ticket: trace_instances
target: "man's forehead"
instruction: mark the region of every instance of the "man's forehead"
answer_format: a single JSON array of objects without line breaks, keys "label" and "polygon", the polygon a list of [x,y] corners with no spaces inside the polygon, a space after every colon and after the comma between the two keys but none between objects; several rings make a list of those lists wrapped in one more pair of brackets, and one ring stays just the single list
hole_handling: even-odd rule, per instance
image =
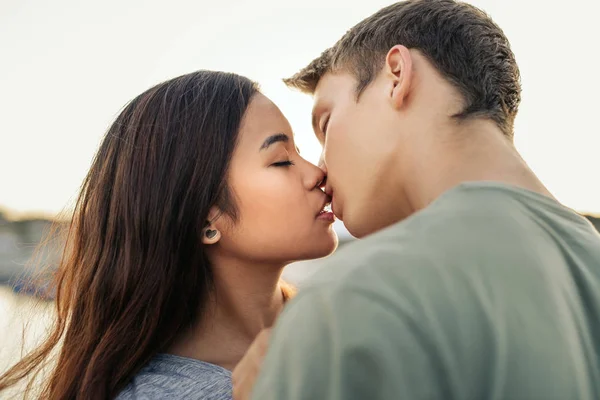
[{"label": "man's forehead", "polygon": [[327,72],[320,78],[317,84],[313,93],[313,109],[312,111],[313,115],[318,114],[326,101],[331,97],[331,93],[334,85],[336,76],[331,72]]},{"label": "man's forehead", "polygon": [[348,91],[352,91],[356,84],[356,80],[351,73],[344,71],[338,71],[334,72],[327,72],[320,78],[313,93],[315,103],[321,99],[326,99],[335,94]]},{"label": "man's forehead", "polygon": [[356,83],[354,78],[350,73],[343,71],[337,71],[335,72],[327,72],[321,77],[313,93],[313,106],[312,113],[313,117],[317,117],[326,108],[330,107],[336,96],[344,95],[347,93],[352,94]]}]

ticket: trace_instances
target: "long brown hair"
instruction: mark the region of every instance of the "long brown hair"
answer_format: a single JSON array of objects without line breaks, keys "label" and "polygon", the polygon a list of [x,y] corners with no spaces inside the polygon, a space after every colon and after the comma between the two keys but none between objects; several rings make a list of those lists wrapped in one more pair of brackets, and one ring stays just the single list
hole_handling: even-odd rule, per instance
[{"label": "long brown hair", "polygon": [[102,399],[115,397],[139,369],[157,353],[167,348],[181,331],[193,325],[203,310],[213,285],[213,275],[200,238],[212,205],[236,220],[236,208],[226,182],[226,175],[244,112],[257,90],[256,84],[246,78],[223,72],[199,71],[164,82],[139,95],[125,107],[109,129],[85,178],[69,230],[63,257],[56,274],[56,322],[48,338],[37,348],[0,377],[0,391],[13,386],[39,369],[57,353],[49,378],[41,388],[41,397],[49,399]]}]

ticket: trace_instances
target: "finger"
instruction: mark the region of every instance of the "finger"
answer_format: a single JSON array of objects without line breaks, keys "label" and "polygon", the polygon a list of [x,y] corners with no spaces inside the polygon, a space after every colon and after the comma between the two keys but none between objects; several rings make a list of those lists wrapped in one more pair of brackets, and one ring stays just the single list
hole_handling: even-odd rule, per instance
[{"label": "finger", "polygon": [[272,332],[271,327],[260,332],[255,341],[253,344],[256,344],[257,350],[260,354],[264,356],[265,355],[268,348],[268,345],[270,341],[271,333]]}]

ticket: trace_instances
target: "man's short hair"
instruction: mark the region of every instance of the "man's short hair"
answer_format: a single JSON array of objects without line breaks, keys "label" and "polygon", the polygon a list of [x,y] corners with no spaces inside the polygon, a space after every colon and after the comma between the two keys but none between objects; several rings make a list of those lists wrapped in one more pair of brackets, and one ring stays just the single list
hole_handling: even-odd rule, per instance
[{"label": "man's short hair", "polygon": [[508,40],[501,29],[481,10],[471,5],[451,0],[407,0],[386,7],[354,26],[332,47],[323,52],[320,56],[292,77],[284,80],[287,85],[312,95],[320,79],[326,72],[347,71],[354,75],[358,82],[357,98],[374,79],[384,66],[386,55],[392,47],[399,44],[411,49],[417,49],[430,61],[443,76],[457,88],[464,97],[465,108],[454,117],[461,119],[480,117],[492,119],[508,137],[513,137],[513,126],[521,96],[520,73]]}]

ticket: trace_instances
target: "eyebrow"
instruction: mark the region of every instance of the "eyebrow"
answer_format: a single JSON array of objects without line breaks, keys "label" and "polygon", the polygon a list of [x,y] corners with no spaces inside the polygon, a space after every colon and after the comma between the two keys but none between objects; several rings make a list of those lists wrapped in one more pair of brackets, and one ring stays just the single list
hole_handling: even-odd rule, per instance
[{"label": "eyebrow", "polygon": [[279,133],[272,135],[265,139],[259,150],[261,151],[265,149],[266,149],[273,144],[280,142],[286,143],[290,141],[289,137],[286,134],[282,133]]}]

